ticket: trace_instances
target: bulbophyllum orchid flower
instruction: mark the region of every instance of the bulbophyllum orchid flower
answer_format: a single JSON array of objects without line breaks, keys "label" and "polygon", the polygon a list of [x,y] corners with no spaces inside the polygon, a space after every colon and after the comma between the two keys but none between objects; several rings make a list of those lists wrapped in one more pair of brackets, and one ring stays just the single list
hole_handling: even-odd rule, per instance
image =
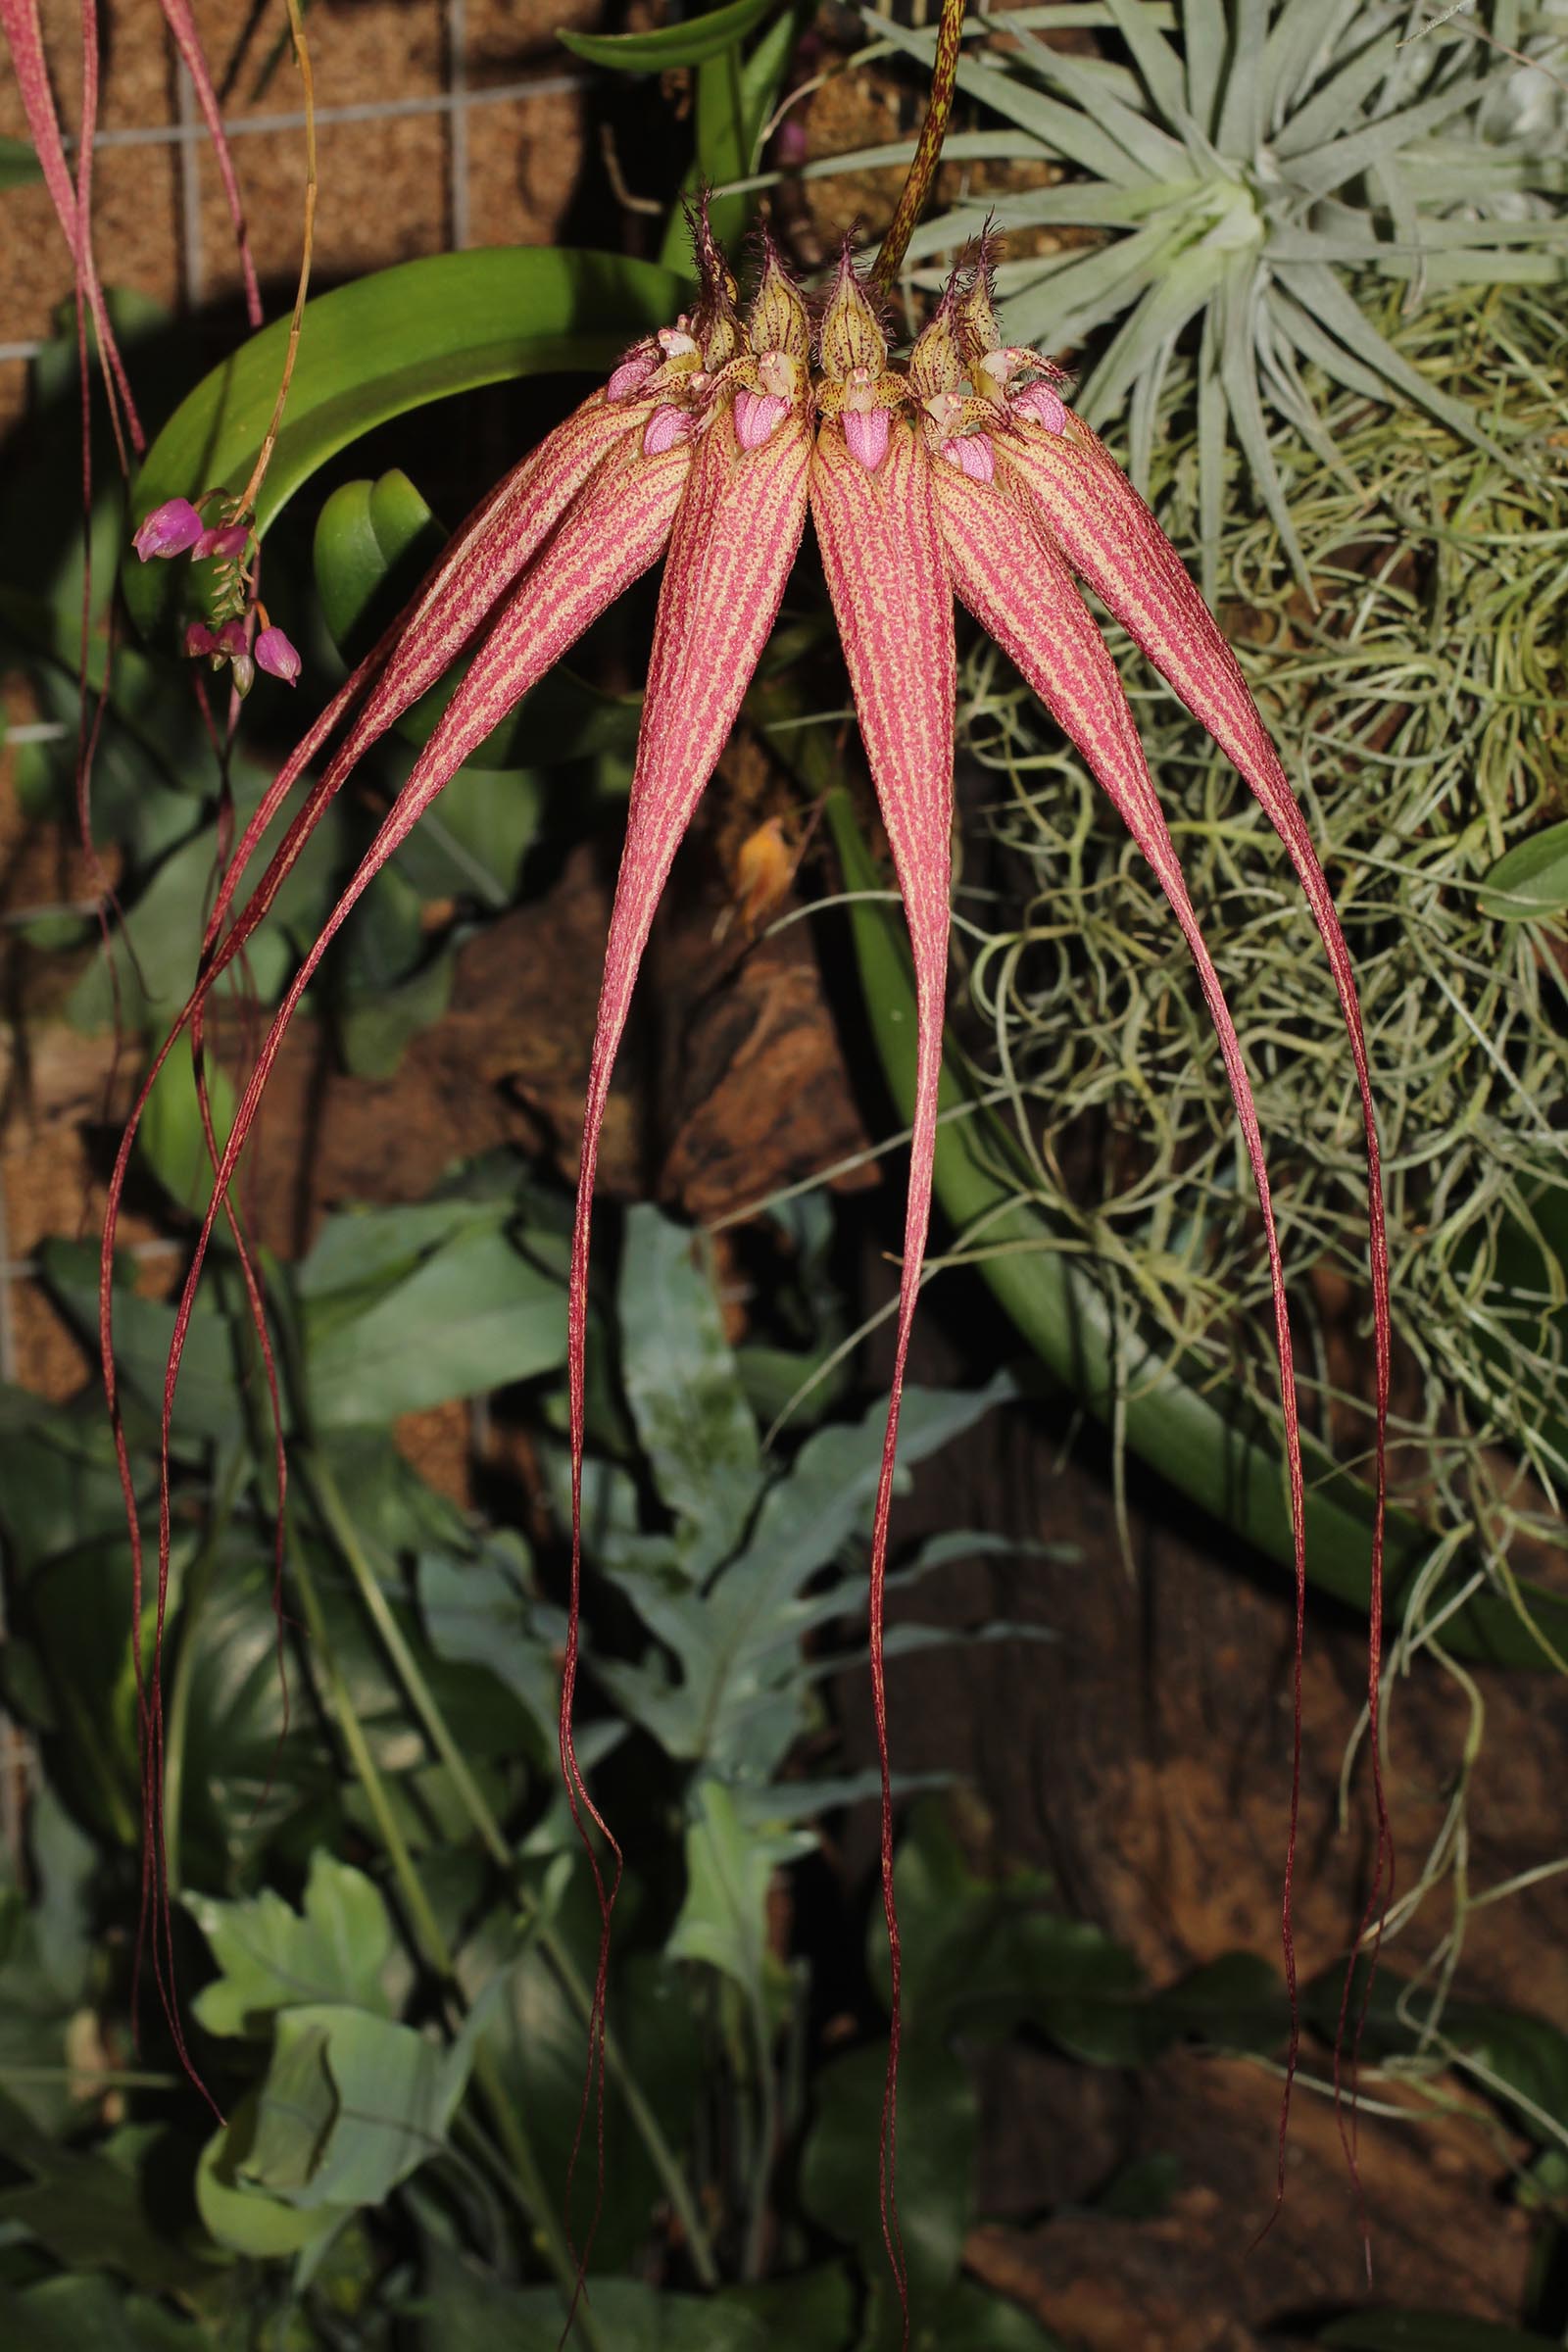
[{"label": "bulbophyllum orchid flower", "polygon": [[[288,990],[240,1101],[181,1301],[168,1398],[205,1250],[292,1013],[346,914],[466,758],[612,601],[662,557],[664,565],[586,1098],[567,1315],[573,1510],[571,1611],[561,1705],[561,1757],[573,1810],[618,1851],[579,1774],[573,1746],[590,1207],[610,1080],[654,914],[681,838],[741,709],[810,514],[909,927],[917,996],[916,1084],[894,1374],[870,1554],[870,1661],[882,1773],[882,1877],[892,1955],[893,2016],[882,2153],[885,2232],[903,2299],[903,2268],[891,2192],[900,1979],[884,1677],[883,1597],[901,1391],[930,1215],[947,959],[956,718],[956,598],[997,638],[1092,767],[1154,870],[1198,966],[1255,1178],[1273,1287],[1295,1532],[1298,1627],[1303,1590],[1302,1483],[1285,1290],[1257,1119],[1243,1056],[1115,668],[1076,582],[1094,589],[1234,760],[1283,840],[1300,877],[1344,1007],[1367,1127],[1380,1474],[1389,1348],[1386,1248],[1367,1065],[1349,957],[1309,835],[1233,656],[1174,550],[1102,444],[1064,404],[1060,371],[999,334],[984,250],[964,264],[903,368],[894,366],[878,316],[846,251],[817,325],[770,243],[744,321],[734,281],[699,218],[697,309],[644,343],[471,515],[408,607],[323,713],[266,795],[225,875],[206,937],[202,973],[180,1022],[199,1042],[207,993],[265,914],[316,823],[362,755],[467,646],[470,664],[389,813]],[[305,766],[338,739],[262,877],[236,911],[237,884]],[[134,1119],[118,1159],[104,1240],[105,1364],[114,1401],[109,1275]],[[1378,1662],[1375,1590],[1370,1691],[1375,1757]],[[1294,1986],[1287,1882],[1286,1955]],[[168,1557],[159,1559],[160,1626]],[[614,1887],[599,1883],[607,1922]]]}]

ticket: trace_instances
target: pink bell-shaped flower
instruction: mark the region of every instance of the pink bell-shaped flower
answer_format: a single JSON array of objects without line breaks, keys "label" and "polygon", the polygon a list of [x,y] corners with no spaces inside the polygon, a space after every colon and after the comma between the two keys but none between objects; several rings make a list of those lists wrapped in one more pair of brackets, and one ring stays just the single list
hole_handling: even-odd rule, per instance
[{"label": "pink bell-shaped flower", "polygon": [[258,667],[293,686],[301,675],[302,658],[282,629],[273,623],[259,632],[253,648],[254,660]]},{"label": "pink bell-shaped flower", "polygon": [[175,556],[192,547],[203,535],[202,519],[195,507],[184,498],[173,498],[165,502],[147,515],[134,535],[133,544],[141,561]]}]

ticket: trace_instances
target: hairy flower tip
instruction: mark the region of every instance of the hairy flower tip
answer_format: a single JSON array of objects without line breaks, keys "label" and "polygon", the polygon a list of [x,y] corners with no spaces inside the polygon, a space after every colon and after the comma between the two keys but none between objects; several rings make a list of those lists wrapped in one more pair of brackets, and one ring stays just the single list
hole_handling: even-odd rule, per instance
[{"label": "hairy flower tip", "polygon": [[197,621],[190,623],[185,632],[183,648],[185,657],[191,659],[220,655],[220,651],[218,638],[206,622]]},{"label": "hairy flower tip", "polygon": [[846,442],[853,456],[869,470],[875,471],[885,458],[889,442],[891,416],[887,409],[879,407],[863,411],[846,408],[842,420]]},{"label": "hairy flower tip", "polygon": [[1052,383],[1042,381],[1029,386],[1011,397],[1008,403],[1009,416],[1026,417],[1053,433],[1064,431],[1067,416],[1066,407]]},{"label": "hairy flower tip", "polygon": [[819,348],[821,366],[828,378],[841,382],[858,369],[878,377],[887,366],[888,346],[875,310],[858,274],[847,239],[842,249],[836,278],[821,320]]},{"label": "hairy flower tip", "polygon": [[789,412],[791,404],[785,397],[743,389],[737,393],[734,406],[734,422],[737,441],[742,450],[752,450],[763,445],[779,422]]},{"label": "hairy flower tip", "polygon": [[804,364],[808,360],[810,347],[809,321],[806,304],[766,228],[761,232],[763,263],[762,271],[748,319],[748,337],[754,354],[779,353]]},{"label": "hairy flower tip", "polygon": [[713,374],[742,350],[743,334],[737,307],[739,287],[711,229],[709,193],[705,187],[695,205],[688,202],[685,208],[692,240],[700,290],[694,325],[707,370]]},{"label": "hairy flower tip", "polygon": [[994,303],[995,270],[1003,245],[988,221],[981,234],[960,252],[953,285],[959,289],[955,304],[956,327],[966,360],[997,349],[1003,340]]},{"label": "hairy flower tip", "polygon": [[995,477],[995,458],[989,438],[983,434],[970,433],[946,440],[941,447],[941,455],[969,479],[989,484]]},{"label": "hairy flower tip", "polygon": [[293,686],[302,673],[302,658],[283,630],[273,623],[263,629],[257,637],[253,651],[255,662],[260,668]]},{"label": "hairy flower tip", "polygon": [[194,506],[182,497],[167,500],[148,514],[134,534],[133,545],[142,563],[155,558],[168,558],[181,553],[197,544],[204,534],[201,516]]},{"label": "hairy flower tip", "polygon": [[202,531],[192,550],[194,560],[232,561],[244,555],[251,534],[247,525],[236,522]]},{"label": "hairy flower tip", "polygon": [[612,372],[606,386],[606,399],[618,403],[630,399],[644,387],[661,364],[662,356],[659,345],[653,338],[649,338],[626,355]]},{"label": "hairy flower tip", "polygon": [[690,434],[693,424],[693,416],[689,410],[673,404],[666,404],[655,410],[647,424],[643,438],[643,454],[650,458],[662,456]]}]

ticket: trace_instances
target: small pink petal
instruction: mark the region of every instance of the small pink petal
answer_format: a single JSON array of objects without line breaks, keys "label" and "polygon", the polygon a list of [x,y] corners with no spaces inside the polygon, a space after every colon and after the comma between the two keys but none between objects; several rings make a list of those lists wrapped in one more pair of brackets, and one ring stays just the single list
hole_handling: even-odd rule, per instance
[{"label": "small pink petal", "polygon": [[192,549],[193,560],[232,560],[244,554],[250,535],[247,525],[236,523],[203,531]]},{"label": "small pink petal", "polygon": [[292,685],[296,683],[302,671],[302,658],[282,629],[275,625],[270,625],[258,634],[254,648],[255,662],[259,667]]},{"label": "small pink petal", "polygon": [[146,516],[135,533],[132,544],[143,564],[152,559],[172,557],[198,544],[203,536],[201,517],[195,507],[184,498],[173,498],[163,503]]},{"label": "small pink petal", "polygon": [[644,432],[642,445],[644,455],[649,458],[662,456],[690,434],[693,421],[692,412],[673,404],[666,404],[655,410]]},{"label": "small pink petal", "polygon": [[950,438],[942,444],[941,455],[969,479],[985,483],[993,481],[995,470],[995,460],[990,440],[986,435],[973,433]]},{"label": "small pink petal", "polygon": [[606,386],[606,397],[612,402],[624,401],[640,390],[654,372],[659,364],[658,353],[639,349],[622,361],[613,371]]},{"label": "small pink petal", "polygon": [[217,650],[231,659],[247,653],[245,621],[236,615],[223,622],[217,634]]},{"label": "small pink petal", "polygon": [[847,410],[843,416],[845,440],[853,456],[870,471],[875,471],[882,462],[888,448],[891,418],[887,409],[876,408],[861,412]]},{"label": "small pink petal", "polygon": [[183,650],[187,658],[195,659],[218,654],[220,650],[217,636],[205,622],[198,621],[190,624],[185,633]]},{"label": "small pink petal", "polygon": [[1050,384],[1039,381],[1012,397],[1008,405],[1009,416],[1026,417],[1038,423],[1050,432],[1058,433],[1064,429],[1066,421],[1066,409],[1059,396]]},{"label": "small pink petal", "polygon": [[742,390],[736,396],[734,414],[736,437],[742,450],[754,450],[764,444],[790,408],[788,400],[778,395]]}]

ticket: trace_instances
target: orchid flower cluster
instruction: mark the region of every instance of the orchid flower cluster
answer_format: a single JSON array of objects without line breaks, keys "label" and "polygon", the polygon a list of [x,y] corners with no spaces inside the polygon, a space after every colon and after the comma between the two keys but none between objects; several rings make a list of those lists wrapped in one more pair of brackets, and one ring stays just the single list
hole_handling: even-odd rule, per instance
[{"label": "orchid flower cluster", "polygon": [[[242,697],[249,695],[258,667],[293,686],[302,672],[301,658],[281,627],[270,622],[265,606],[255,598],[255,578],[251,564],[258,548],[253,522],[225,506],[217,524],[205,523],[198,504],[176,496],[147,514],[132,539],[141,562],[190,553],[194,561],[214,561],[218,567],[210,593],[208,617],[188,624],[182,649],[190,659],[208,658],[215,672],[228,665],[234,690]],[[253,607],[260,628],[251,642],[249,616]]]},{"label": "orchid flower cluster", "polygon": [[[184,1289],[166,1392],[167,1413],[204,1255],[291,1016],[347,913],[467,756],[604,611],[662,558],[665,560],[587,1091],[567,1308],[574,1544],[559,1740],[569,1799],[593,1860],[607,1926],[612,1898],[585,1822],[620,1854],[582,1779],[573,1745],[591,1199],[611,1076],[652,921],[673,859],[763,652],[810,514],[907,920],[917,989],[916,1081],[894,1371],[868,1569],[870,1669],[882,1770],[881,1858],[895,2006],[881,2156],[885,2229],[901,2281],[892,2172],[900,1978],[884,1676],[883,1598],[901,1393],[930,1214],[947,966],[956,727],[956,601],[966,607],[1008,654],[1098,777],[1154,871],[1194,958],[1220,1048],[1256,1188],[1271,1272],[1296,1546],[1298,1630],[1304,1597],[1301,1467],[1285,1288],[1256,1112],[1241,1050],[1113,662],[1076,583],[1090,586],[1235,762],[1288,850],[1322,939],[1349,1036],[1365,1123],[1381,1488],[1389,1348],[1386,1243],[1367,1062],[1349,956],[1307,828],[1235,660],[1177,554],[1125,475],[1062,397],[1066,379],[1047,359],[1006,343],[995,318],[990,245],[969,252],[902,368],[847,248],[816,319],[767,238],[750,310],[699,213],[696,308],[646,341],[478,507],[397,620],[346,682],[265,795],[218,892],[197,987],[158,1058],[121,1150],[104,1236],[105,1367],[114,1403],[111,1273],[118,1210],[140,1108],[181,1029],[199,1046],[208,993],[265,914],[321,814],[365,753],[468,646],[469,665],[368,850],[287,991],[240,1100]],[[239,878],[296,782],[336,734],[337,742],[250,897],[235,908]],[[163,510],[143,526],[147,554],[173,552],[170,532],[226,558],[232,523],[203,535],[199,515]],[[1381,1533],[1375,1541],[1369,1697],[1376,1753]],[[160,1625],[168,1571],[167,1512],[159,1572]],[[1285,1958],[1295,1987],[1287,1882]]]}]

